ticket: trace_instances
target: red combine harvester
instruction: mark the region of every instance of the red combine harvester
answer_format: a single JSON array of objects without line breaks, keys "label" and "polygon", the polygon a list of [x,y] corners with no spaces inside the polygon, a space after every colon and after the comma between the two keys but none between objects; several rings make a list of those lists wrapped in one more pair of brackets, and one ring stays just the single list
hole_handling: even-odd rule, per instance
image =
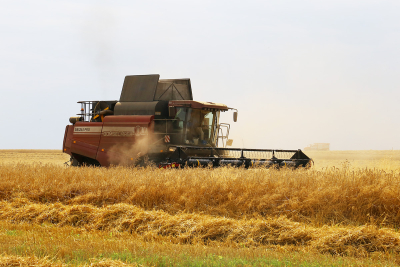
[{"label": "red combine harvester", "polygon": [[193,101],[190,79],[159,79],[159,75],[134,75],[126,76],[119,101],[80,101],[81,107],[81,113],[76,117],[69,118],[72,125],[66,126],[63,144],[63,152],[71,155],[71,166],[93,165],[98,166],[123,165],[143,164],[147,161],[156,163],[161,167],[180,167],[189,166],[193,167],[210,166],[216,167],[226,165],[250,167],[255,166],[276,166],[305,167],[310,165],[311,159],[300,150],[247,149],[239,148],[226,148],[232,144],[232,140],[228,139],[230,125],[219,121],[219,113],[234,109],[233,118],[237,121],[237,110],[218,103]]}]

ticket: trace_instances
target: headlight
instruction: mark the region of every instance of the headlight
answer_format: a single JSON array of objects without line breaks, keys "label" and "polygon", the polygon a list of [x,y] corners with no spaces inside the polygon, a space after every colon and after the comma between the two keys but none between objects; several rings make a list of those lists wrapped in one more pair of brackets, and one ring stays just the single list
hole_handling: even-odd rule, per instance
[{"label": "headlight", "polygon": [[176,147],[169,147],[168,151],[173,152],[176,150]]}]

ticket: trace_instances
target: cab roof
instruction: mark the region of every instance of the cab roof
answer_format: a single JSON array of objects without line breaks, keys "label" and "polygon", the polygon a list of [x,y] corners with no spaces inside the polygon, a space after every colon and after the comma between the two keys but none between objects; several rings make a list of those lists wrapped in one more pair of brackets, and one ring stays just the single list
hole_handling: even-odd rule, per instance
[{"label": "cab roof", "polygon": [[225,111],[229,109],[225,104],[209,102],[205,102],[189,100],[172,100],[174,101],[169,101],[169,102],[168,106],[179,107],[189,107],[197,109],[216,109]]}]

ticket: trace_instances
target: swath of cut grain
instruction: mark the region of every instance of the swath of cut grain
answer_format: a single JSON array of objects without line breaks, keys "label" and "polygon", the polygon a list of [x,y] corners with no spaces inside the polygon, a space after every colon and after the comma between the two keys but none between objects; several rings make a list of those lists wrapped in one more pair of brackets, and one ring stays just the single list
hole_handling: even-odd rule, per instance
[{"label": "swath of cut grain", "polygon": [[60,263],[55,263],[50,261],[47,257],[43,258],[38,258],[34,256],[29,257],[25,257],[10,255],[0,255],[0,266],[3,267],[8,267],[12,266],[19,267],[60,267],[67,266]]},{"label": "swath of cut grain", "polygon": [[[0,255],[0,267],[65,267],[69,265],[51,261],[47,258],[49,257],[39,258],[35,256],[30,256],[25,257],[12,255]],[[144,265],[132,264],[128,264],[123,262],[119,260],[103,259],[92,259],[89,264],[82,264],[77,266],[90,267],[135,267],[142,266]]]},{"label": "swath of cut grain", "polygon": [[145,265],[133,264],[128,264],[123,262],[119,260],[103,259],[99,260],[97,259],[93,259],[89,265],[85,265],[83,266],[98,267],[140,267],[144,266]]},{"label": "swath of cut grain", "polygon": [[122,203],[135,205],[147,210],[162,210],[171,214],[176,214],[181,212],[206,214],[237,219],[246,218],[257,218],[261,216],[279,216],[284,215],[295,221],[309,223],[316,226],[321,226],[325,224],[360,225],[368,223],[389,227],[400,227],[400,172],[368,169],[333,168],[322,171],[308,170],[276,170],[256,169],[246,170],[238,168],[165,170],[150,168],[66,168],[53,165],[27,164],[8,165],[3,163],[0,167],[0,199],[7,200],[17,197],[21,197],[40,203],[60,202],[66,204],[90,204],[100,207],[111,204]]},{"label": "swath of cut grain", "polygon": [[89,230],[125,231],[143,236],[148,240],[170,242],[184,244],[206,243],[215,241],[228,246],[240,246],[283,245],[306,246],[314,248],[323,253],[328,253],[340,255],[364,256],[374,252],[387,252],[400,253],[400,234],[389,229],[380,229],[374,226],[350,227],[330,227],[326,226],[319,228],[302,223],[294,222],[284,217],[251,219],[231,219],[206,215],[192,214],[185,214],[171,215],[162,211],[147,211],[128,204],[116,204],[100,208],[89,205],[37,204],[32,203],[25,199],[17,199],[12,202],[4,201],[0,202],[0,219],[15,222],[29,222],[37,224],[50,223],[60,226],[71,226],[82,227]]}]

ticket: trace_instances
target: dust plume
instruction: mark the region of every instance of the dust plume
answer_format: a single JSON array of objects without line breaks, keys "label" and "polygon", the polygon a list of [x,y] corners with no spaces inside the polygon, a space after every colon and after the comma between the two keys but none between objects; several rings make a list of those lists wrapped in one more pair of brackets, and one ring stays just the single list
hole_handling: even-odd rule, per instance
[{"label": "dust plume", "polygon": [[108,159],[111,165],[131,166],[144,165],[150,165],[153,163],[149,160],[147,155],[149,151],[150,145],[156,142],[154,135],[147,135],[143,136],[136,136],[134,142],[130,142],[118,143],[113,146],[110,150],[111,152],[108,157]]}]

